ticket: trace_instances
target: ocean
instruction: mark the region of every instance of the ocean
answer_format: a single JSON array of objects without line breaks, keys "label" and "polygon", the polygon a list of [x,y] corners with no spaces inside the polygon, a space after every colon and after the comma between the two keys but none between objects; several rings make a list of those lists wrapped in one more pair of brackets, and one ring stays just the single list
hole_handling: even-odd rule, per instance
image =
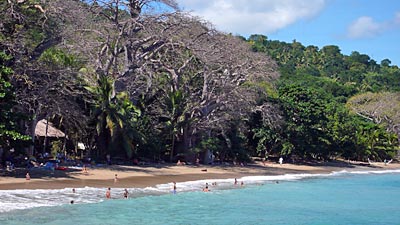
[{"label": "ocean", "polygon": [[[232,225],[241,224],[245,225],[249,224],[276,225],[282,224],[299,225],[381,225],[400,225],[400,169],[390,171],[336,172],[329,174],[290,174],[279,176],[258,176],[238,178],[239,184],[233,185],[234,179],[196,181],[177,183],[177,194],[172,193],[172,183],[142,189],[128,188],[130,194],[128,199],[123,198],[123,189],[111,189],[111,200],[104,199],[106,188],[77,188],[75,193],[69,188],[58,190],[16,190],[0,191],[0,225],[17,225],[21,224],[40,225],[46,224],[51,225],[76,225],[152,224],[156,225],[191,224],[227,224]],[[209,186],[210,192],[201,191],[206,182]],[[244,185],[239,185],[242,180]],[[69,204],[73,200],[75,204]]]}]

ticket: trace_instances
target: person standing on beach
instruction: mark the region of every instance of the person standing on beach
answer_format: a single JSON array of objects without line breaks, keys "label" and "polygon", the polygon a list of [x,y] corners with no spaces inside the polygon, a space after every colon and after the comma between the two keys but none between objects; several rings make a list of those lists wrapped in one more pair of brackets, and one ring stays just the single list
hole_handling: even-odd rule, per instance
[{"label": "person standing on beach", "polygon": [[26,174],[26,180],[30,180],[30,175],[28,171]]},{"label": "person standing on beach", "polygon": [[109,186],[106,192],[106,198],[109,199],[111,198],[111,189]]},{"label": "person standing on beach", "polygon": [[89,173],[88,172],[86,165],[84,164],[82,168],[82,172],[85,174]]},{"label": "person standing on beach", "polygon": [[283,158],[281,156],[279,159],[279,164],[282,165],[283,163]]},{"label": "person standing on beach", "polygon": [[114,181],[114,183],[117,183],[118,181],[118,176],[119,175],[115,174]]}]

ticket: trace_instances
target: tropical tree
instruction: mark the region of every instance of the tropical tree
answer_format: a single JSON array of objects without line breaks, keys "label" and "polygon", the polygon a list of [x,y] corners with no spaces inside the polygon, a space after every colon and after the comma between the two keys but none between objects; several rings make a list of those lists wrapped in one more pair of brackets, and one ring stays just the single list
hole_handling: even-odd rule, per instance
[{"label": "tropical tree", "polygon": [[133,148],[132,141],[134,138],[136,133],[132,131],[134,122],[136,122],[136,117],[141,113],[129,100],[127,93],[123,92],[116,94],[114,90],[113,79],[104,75],[100,75],[95,86],[89,86],[85,87],[93,96],[92,104],[94,108],[92,114],[96,125],[99,153],[102,154],[106,153],[111,154],[115,154],[115,150],[111,149],[111,147],[116,144],[111,142],[117,139],[122,140],[122,146],[128,156],[131,157]]},{"label": "tropical tree", "polygon": [[326,101],[326,96],[321,92],[316,89],[312,89],[299,86],[295,84],[290,84],[279,87],[280,99],[282,102],[282,106],[286,121],[286,127],[285,131],[287,140],[295,146],[296,150],[294,153],[302,157],[307,155],[316,158],[325,156],[323,151],[326,146],[327,139],[324,133],[326,129],[326,122],[327,122],[325,109]]},{"label": "tropical tree", "polygon": [[[0,50],[14,57],[8,64],[13,69],[14,73],[10,75],[10,81],[15,88],[15,99],[18,105],[18,110],[29,116],[31,120],[20,121],[27,128],[25,132],[30,134],[34,143],[36,125],[39,120],[56,116],[60,119],[63,129],[72,133],[84,133],[87,121],[85,105],[83,103],[84,90],[81,81],[78,77],[78,71],[82,65],[79,57],[70,50],[69,46],[63,46],[68,40],[64,34],[66,27],[72,25],[65,20],[69,8],[73,9],[76,4],[68,5],[66,1],[60,0],[51,0],[35,1],[31,0],[21,1],[0,1],[0,27],[6,28],[0,30]],[[34,153],[33,144],[30,153]]]},{"label": "tropical tree", "polygon": [[172,161],[174,156],[174,152],[176,140],[178,138],[182,135],[181,131],[185,122],[185,115],[184,108],[186,104],[184,101],[186,100],[185,97],[181,91],[178,90],[173,92],[169,92],[166,99],[165,98],[166,104],[164,105],[168,108],[166,109],[167,115],[167,119],[165,122],[171,136],[172,142],[171,140],[170,157],[170,161]]},{"label": "tropical tree", "polygon": [[346,105],[352,112],[374,123],[379,124],[385,127],[387,131],[396,134],[399,142],[400,142],[400,122],[399,105],[400,97],[399,93],[385,92],[376,93],[372,93],[368,92],[363,94],[356,95],[349,99]]},{"label": "tropical tree", "polygon": [[26,135],[23,135],[17,124],[22,119],[22,115],[16,112],[15,109],[16,104],[15,100],[14,89],[10,82],[9,77],[13,72],[11,68],[7,67],[7,61],[12,58],[3,52],[0,52],[0,109],[1,107],[0,114],[0,158],[2,162],[4,159],[4,155],[12,148],[16,147],[16,142],[21,141],[26,141],[30,140],[30,137]]},{"label": "tropical tree", "polygon": [[398,149],[398,143],[395,134],[387,133],[384,128],[379,125],[372,123],[368,121],[366,123],[365,121],[360,123],[355,133],[356,153],[356,159],[361,160],[365,160],[370,159],[378,161],[382,161],[385,159],[394,158],[396,153]]}]

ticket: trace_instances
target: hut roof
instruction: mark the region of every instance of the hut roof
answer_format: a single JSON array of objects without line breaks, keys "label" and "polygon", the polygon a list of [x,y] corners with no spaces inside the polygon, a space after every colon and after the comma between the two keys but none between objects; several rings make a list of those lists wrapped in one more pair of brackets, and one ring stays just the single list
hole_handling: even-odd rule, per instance
[{"label": "hut roof", "polygon": [[[35,130],[35,135],[41,137],[45,137],[46,135],[46,128],[47,120],[43,119],[37,123]],[[52,123],[50,122],[49,121],[48,126],[47,137],[65,137],[65,134],[60,130],[54,127]]]}]

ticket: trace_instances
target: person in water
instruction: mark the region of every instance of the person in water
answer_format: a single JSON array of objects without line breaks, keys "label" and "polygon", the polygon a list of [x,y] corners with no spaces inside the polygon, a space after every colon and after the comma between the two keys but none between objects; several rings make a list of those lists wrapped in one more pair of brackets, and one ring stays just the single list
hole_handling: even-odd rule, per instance
[{"label": "person in water", "polygon": [[109,199],[111,198],[111,189],[109,186],[106,192],[106,198]]},{"label": "person in water", "polygon": [[129,194],[128,190],[125,188],[123,196],[126,200],[127,199]]},{"label": "person in water", "polygon": [[176,188],[177,190],[176,183],[177,182],[173,182],[173,189],[172,193],[175,194],[176,194]]},{"label": "person in water", "polygon": [[206,183],[206,185],[204,189],[203,188],[203,192],[209,192],[208,185],[208,183]]}]

